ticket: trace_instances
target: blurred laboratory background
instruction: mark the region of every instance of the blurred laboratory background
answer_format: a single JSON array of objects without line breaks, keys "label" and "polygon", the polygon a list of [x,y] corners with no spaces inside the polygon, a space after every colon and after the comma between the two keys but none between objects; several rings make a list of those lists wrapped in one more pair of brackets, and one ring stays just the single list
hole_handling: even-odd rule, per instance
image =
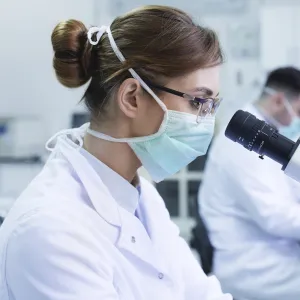
[{"label": "blurred laboratory background", "polygon": [[[189,12],[197,22],[212,27],[219,34],[227,62],[222,67],[221,94],[225,99],[218,115],[218,128],[227,122],[236,110],[257,97],[267,72],[276,67],[290,65],[300,68],[300,1],[296,0],[200,0],[196,1],[166,0],[150,1],[138,0],[3,0],[0,3],[0,34],[1,38],[0,59],[0,86],[1,90],[0,105],[0,216],[4,217],[16,198],[41,169],[48,155],[44,147],[45,142],[55,133],[61,129],[79,126],[90,119],[86,110],[80,101],[85,88],[69,90],[61,86],[56,79],[52,66],[52,50],[50,38],[54,26],[61,20],[72,18],[82,20],[86,26],[110,24],[114,17],[144,4],[159,4],[175,6]],[[173,219],[180,226],[182,237],[189,239],[197,209],[197,195],[202,176],[206,157],[201,157],[181,172],[157,185],[158,190],[163,197]]]}]

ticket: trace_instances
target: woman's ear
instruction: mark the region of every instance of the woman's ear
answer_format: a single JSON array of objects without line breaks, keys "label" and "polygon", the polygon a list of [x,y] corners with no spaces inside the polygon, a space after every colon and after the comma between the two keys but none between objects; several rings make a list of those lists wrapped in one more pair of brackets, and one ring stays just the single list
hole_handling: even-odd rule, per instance
[{"label": "woman's ear", "polygon": [[137,80],[133,78],[129,78],[125,80],[124,80],[120,86],[120,87],[117,94],[117,102],[121,110],[127,117],[132,118],[136,118],[138,111],[140,101],[139,100],[140,95],[141,97],[141,92],[142,88]]}]

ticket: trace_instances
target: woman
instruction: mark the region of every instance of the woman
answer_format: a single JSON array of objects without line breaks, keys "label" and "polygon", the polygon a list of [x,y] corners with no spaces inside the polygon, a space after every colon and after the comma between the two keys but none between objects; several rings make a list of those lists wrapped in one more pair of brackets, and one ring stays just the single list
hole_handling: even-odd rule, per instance
[{"label": "woman", "polygon": [[83,98],[92,115],[90,126],[60,133],[51,140],[50,145],[53,152],[43,170],[29,186],[17,201],[1,228],[1,299],[55,300],[162,299],[231,299],[230,295],[223,295],[216,280],[206,277],[172,222],[162,200],[152,185],[136,175],[138,168],[143,165],[157,182],[176,172],[200,155],[205,153],[212,137],[214,124],[214,114],[219,103],[217,96],[219,72],[222,56],[218,40],[214,32],[194,24],[188,15],[174,8],[159,6],[148,6],[133,11],[114,20],[110,27],[91,28],[87,30],[81,22],[72,20],[58,24],[52,35],[54,54],[53,64],[58,79],[64,86],[74,88],[90,82]]}]

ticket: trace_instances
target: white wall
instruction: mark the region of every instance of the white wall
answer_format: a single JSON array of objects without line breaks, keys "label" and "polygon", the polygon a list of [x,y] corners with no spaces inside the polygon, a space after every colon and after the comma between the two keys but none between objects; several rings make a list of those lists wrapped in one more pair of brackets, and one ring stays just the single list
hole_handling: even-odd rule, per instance
[{"label": "white wall", "polygon": [[70,113],[76,106],[82,95],[84,89],[76,90],[69,90],[61,86],[56,79],[52,67],[52,60],[51,33],[54,27],[59,21],[71,18],[81,19],[88,26],[94,23],[94,0],[26,0],[22,1],[16,0],[2,0],[0,4],[0,34],[1,38],[0,61],[0,83],[1,87],[0,102],[0,116],[30,115],[35,114],[41,117],[45,125],[45,139],[56,131],[69,126]]},{"label": "white wall", "polygon": [[219,35],[222,47],[225,54],[225,62],[222,67],[221,80],[221,89],[220,93],[224,100],[218,115],[220,124],[227,124],[234,112],[256,97],[255,88],[253,88],[255,82],[260,73],[259,46],[259,18],[260,0],[245,1],[245,8],[237,14],[215,14],[211,13],[203,18],[205,23],[216,31]]},{"label": "white wall", "polygon": [[[0,34],[1,38],[0,59],[0,118],[4,116],[36,115],[40,117],[44,127],[44,142],[56,131],[70,126],[70,116],[73,111],[84,109],[77,104],[83,94],[83,89],[75,90],[69,90],[60,85],[56,79],[52,67],[52,60],[51,33],[57,22],[70,18],[75,18],[81,20],[88,26],[94,23],[94,0],[4,0],[0,1]],[[21,192],[40,169],[41,165],[17,164],[0,164],[0,196],[15,198]],[[28,135],[37,135],[34,130],[25,134],[23,139],[28,139]]]},{"label": "white wall", "polygon": [[261,62],[264,70],[268,71],[274,68],[286,65],[293,65],[300,68],[300,17],[299,19],[300,11],[300,1],[291,1],[287,2],[278,0],[274,2],[266,1],[260,12],[262,36],[261,43]]}]

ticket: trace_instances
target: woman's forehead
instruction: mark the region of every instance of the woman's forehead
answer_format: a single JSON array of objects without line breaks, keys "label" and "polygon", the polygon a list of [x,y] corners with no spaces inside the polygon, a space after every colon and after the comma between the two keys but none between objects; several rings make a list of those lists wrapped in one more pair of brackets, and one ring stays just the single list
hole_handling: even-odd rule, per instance
[{"label": "woman's forehead", "polygon": [[205,94],[209,96],[216,95],[219,91],[219,80],[220,66],[217,66],[209,68],[201,69],[197,70],[185,75],[174,79],[169,82],[168,87],[176,89],[180,89],[186,92],[195,93],[201,93]]}]

